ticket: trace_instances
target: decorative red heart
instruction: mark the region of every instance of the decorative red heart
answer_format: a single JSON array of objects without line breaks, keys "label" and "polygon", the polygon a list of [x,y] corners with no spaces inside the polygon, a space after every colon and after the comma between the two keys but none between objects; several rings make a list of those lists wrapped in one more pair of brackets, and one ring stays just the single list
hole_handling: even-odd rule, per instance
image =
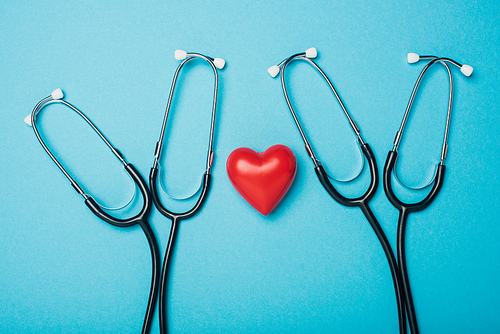
[{"label": "decorative red heart", "polygon": [[296,172],[296,159],[294,153],[287,146],[281,145],[275,145],[260,153],[248,148],[239,148],[235,150],[229,155],[226,166],[228,176],[233,186],[246,201],[260,213],[266,216],[277,206],[288,190],[293,182]]}]

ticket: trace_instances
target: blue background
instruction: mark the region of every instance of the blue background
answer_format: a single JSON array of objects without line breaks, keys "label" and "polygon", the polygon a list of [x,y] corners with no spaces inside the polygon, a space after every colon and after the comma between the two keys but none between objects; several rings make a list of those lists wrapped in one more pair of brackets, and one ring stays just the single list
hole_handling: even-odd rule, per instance
[{"label": "blue background", "polygon": [[[203,211],[181,225],[173,261],[168,304],[169,328],[175,333],[397,333],[397,312],[391,277],[382,249],[360,209],[343,207],[330,198],[319,183],[284,100],[279,80],[270,78],[266,69],[292,54],[313,46],[318,49],[317,63],[328,73],[376,156],[380,174],[422,64],[407,65],[407,52],[449,57],[475,67],[469,79],[452,67],[456,87],[444,188],[429,209],[409,216],[406,256],[421,333],[495,333],[500,326],[498,314],[500,266],[498,109],[499,61],[499,3],[494,1],[220,1],[85,1],[3,1],[0,7],[0,141],[1,145],[0,214],[0,333],[139,333],[149,291],[151,263],[146,241],[140,228],[121,229],[110,226],[94,216],[40,146],[31,129],[22,122],[37,102],[60,86],[69,101],[86,113],[144,177],[149,174],[173,74],[178,63],[173,56],[175,48],[225,58],[228,66],[220,72],[220,90],[216,128],[213,185]],[[175,97],[162,161],[164,185],[174,194],[184,195],[196,189],[205,165],[213,81],[211,69],[198,60],[184,70]],[[107,148],[74,113],[54,105],[41,112],[38,125],[46,141],[86,191],[105,204],[113,207],[126,202],[133,191],[128,178]],[[305,63],[290,64],[287,79],[293,101],[318,156],[331,174],[348,178],[361,163],[353,135],[339,107],[318,75]],[[296,153],[298,170],[294,185],[275,211],[265,218],[256,212],[233,189],[224,170],[227,156],[242,145],[261,152],[273,144],[286,144]],[[405,182],[416,185],[429,181],[438,162],[446,113],[447,81],[444,68],[436,66],[424,81],[402,143],[398,171]],[[380,187],[370,204],[394,248],[398,213]],[[155,210],[149,218],[164,253],[171,223]],[[349,195],[363,193],[369,177],[365,174],[342,192]],[[426,194],[396,190],[403,199],[415,201]],[[120,213],[126,217],[138,209],[136,200],[131,210]],[[189,207],[189,203],[170,203],[173,208]],[[151,332],[158,333],[157,315]]]}]

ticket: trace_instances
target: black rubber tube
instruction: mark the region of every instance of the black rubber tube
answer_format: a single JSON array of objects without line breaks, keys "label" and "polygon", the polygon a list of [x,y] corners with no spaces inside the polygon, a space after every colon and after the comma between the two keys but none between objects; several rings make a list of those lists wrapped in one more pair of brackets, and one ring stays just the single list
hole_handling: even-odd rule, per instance
[{"label": "black rubber tube", "polygon": [[441,162],[438,166],[435,174],[434,183],[428,195],[422,200],[416,203],[404,203],[397,198],[393,191],[391,178],[393,169],[395,168],[395,163],[398,155],[398,151],[389,151],[384,168],[383,178],[384,190],[388,199],[399,211],[397,241],[397,254],[399,266],[405,297],[405,301],[408,313],[408,319],[412,334],[419,334],[416,315],[411,292],[406,262],[405,249],[405,239],[407,218],[409,213],[423,210],[431,204],[439,192],[443,184],[444,176],[446,169],[445,165]]},{"label": "black rubber tube", "polygon": [[370,224],[378,239],[383,249],[387,259],[390,269],[396,296],[398,312],[399,328],[399,332],[403,334],[407,333],[406,317],[405,310],[405,303],[399,268],[395,257],[389,242],[384,232],[367,203],[363,203],[359,206]]},{"label": "black rubber tube", "polygon": [[405,246],[405,241],[406,225],[408,216],[408,212],[404,209],[400,211],[398,222],[397,241],[397,254],[403,287],[404,291],[410,329],[412,334],[417,334],[419,333],[413,300],[412,297],[410,285],[406,263]]},{"label": "black rubber tube", "polygon": [[330,182],[324,168],[320,165],[314,168],[320,182],[332,198],[342,205],[352,207],[360,207],[365,216],[376,234],[384,251],[389,264],[393,281],[396,296],[398,311],[399,329],[401,334],[407,334],[405,304],[404,293],[401,278],[401,273],[397,262],[395,256],[384,232],[368,205],[368,201],[374,196],[378,185],[378,171],[375,157],[369,145],[365,143],[361,148],[370,168],[371,179],[370,184],[364,195],[356,198],[347,198],[340,194]]},{"label": "black rubber tube", "polygon": [[142,330],[142,334],[147,334],[150,332],[152,321],[154,316],[156,303],[158,292],[158,287],[161,264],[158,245],[154,234],[151,228],[147,222],[141,221],[139,224],[144,232],[148,241],[151,253],[152,261],[152,276],[151,285],[148,303],[145,316]]},{"label": "black rubber tube", "polygon": [[160,329],[160,333],[164,334],[168,333],[167,324],[167,315],[166,304],[168,284],[169,270],[170,272],[171,255],[174,247],[178,225],[178,221],[174,218],[172,221],[172,224],[168,242],[167,247],[164,258],[163,266],[161,274],[160,290],[159,297],[159,309]]}]

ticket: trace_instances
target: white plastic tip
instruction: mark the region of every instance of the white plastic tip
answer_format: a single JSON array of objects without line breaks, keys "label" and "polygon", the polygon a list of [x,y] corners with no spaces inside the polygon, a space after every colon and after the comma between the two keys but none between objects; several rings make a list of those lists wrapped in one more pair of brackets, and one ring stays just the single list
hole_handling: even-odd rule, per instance
[{"label": "white plastic tip", "polygon": [[60,88],[58,88],[51,93],[51,97],[56,100],[62,99],[64,96],[64,94]]},{"label": "white plastic tip", "polygon": [[460,70],[461,70],[461,71],[464,75],[468,77],[472,74],[473,70],[473,68],[471,66],[467,65],[463,65]]},{"label": "white plastic tip", "polygon": [[225,63],[226,63],[224,59],[220,58],[214,58],[214,62],[213,60],[215,66],[219,69],[223,69],[225,67]]},{"label": "white plastic tip", "polygon": [[186,58],[187,56],[187,52],[183,50],[175,50],[175,59],[178,60],[182,60]]},{"label": "white plastic tip", "polygon": [[30,114],[24,118],[24,121],[27,125],[32,126],[31,117],[32,115]]},{"label": "white plastic tip", "polygon": [[316,48],[312,47],[313,48],[310,48],[305,51],[307,59],[308,58],[316,58],[317,56],[317,52]]},{"label": "white plastic tip", "polygon": [[268,70],[267,70],[270,76],[274,78],[275,77],[277,76],[280,70],[278,66],[276,65],[271,66]]},{"label": "white plastic tip", "polygon": [[414,53],[408,53],[407,58],[408,63],[417,63],[419,60],[420,59],[418,54]]}]

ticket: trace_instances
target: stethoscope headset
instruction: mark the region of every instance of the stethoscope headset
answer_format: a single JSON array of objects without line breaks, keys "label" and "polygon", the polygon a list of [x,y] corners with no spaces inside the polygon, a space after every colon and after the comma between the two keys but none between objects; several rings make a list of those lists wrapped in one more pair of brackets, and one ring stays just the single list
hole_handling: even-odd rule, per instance
[{"label": "stethoscope headset", "polygon": [[[206,199],[210,186],[213,157],[213,142],[218,89],[218,69],[224,68],[225,62],[222,58],[213,58],[197,53],[189,53],[177,49],[175,56],[177,60],[182,60],[174,74],[159,140],[156,145],[154,162],[150,174],[151,193],[145,182],[134,166],[126,161],[124,157],[107,139],[85,114],[71,104],[63,100],[64,95],[60,89],[56,89],[51,95],[39,101],[25,122],[33,127],[36,136],[45,151],[67,178],[75,190],[84,197],[85,203],[96,216],[113,226],[128,227],[138,224],[144,231],[150,247],[152,259],[152,279],[148,304],[142,330],[142,334],[149,333],[154,312],[158,290],[159,269],[161,265],[156,239],[147,220],[153,202],[159,211],[172,222],[170,233],[161,274],[160,293],[160,333],[167,333],[166,302],[167,281],[172,250],[175,243],[177,229],[180,221],[188,219],[198,212]],[[274,77],[281,73],[281,83],[285,99],[305,145],[306,150],[313,162],[318,179],[329,195],[341,205],[360,208],[376,234],[384,250],[391,271],[397,302],[400,333],[407,333],[405,307],[408,314],[408,320],[412,334],[419,333],[410,289],[405,256],[405,231],[408,213],[424,210],[434,200],[443,183],[445,168],[444,162],[447,152],[447,144],[452,106],[453,88],[452,75],[447,63],[460,67],[462,73],[467,76],[471,76],[473,69],[468,65],[462,65],[451,59],[432,56],[420,56],[412,53],[408,54],[408,63],[414,63],[422,59],[430,59],[418,78],[413,90],[400,128],[396,135],[393,149],[389,152],[384,169],[383,183],[385,192],[389,200],[399,211],[397,245],[398,263],[383,231],[368,204],[377,189],[379,179],[376,161],[370,146],[364,142],[359,129],[347,110],[335,88],[328,77],[312,59],[318,55],[316,49],[310,48],[305,52],[294,54],[268,70],[269,74]],[[215,79],[209,145],[207,153],[206,169],[203,174],[200,189],[189,198],[199,193],[199,197],[192,208],[182,213],[176,213],[166,209],[161,202],[157,187],[159,170],[159,165],[168,117],[178,76],[183,66],[193,59],[204,59],[213,69]],[[101,205],[91,196],[87,194],[58,161],[44,142],[38,131],[36,124],[36,117],[46,106],[59,103],[70,108],[84,119],[105,143],[116,157],[123,165],[125,170],[140,190],[143,198],[143,207],[137,215],[127,219],[116,218],[105,212],[107,208]],[[289,98],[285,81],[285,70],[288,64],[296,60],[305,60],[323,77],[337,100],[357,138],[357,142],[364,157],[361,171],[351,180],[335,180],[329,176],[315,154],[300,124]],[[432,185],[430,192],[423,200],[417,203],[405,203],[398,199],[392,189],[391,176],[393,172],[398,182],[395,168],[399,146],[407,119],[420,83],[427,70],[435,63],[440,63],[446,68],[449,78],[449,91],[448,110],[440,161],[437,166],[433,180],[422,189]],[[364,158],[368,162],[371,179],[368,188],[364,194],[355,198],[348,198],[340,194],[328,179],[340,182],[348,182],[357,178],[364,168]],[[404,186],[413,189],[421,189]]]},{"label": "stethoscope headset", "polygon": [[[48,155],[62,172],[69,180],[74,189],[85,199],[85,203],[88,207],[97,217],[110,224],[117,227],[130,227],[137,224],[141,227],[148,241],[151,253],[152,261],[152,277],[149,298],[143,325],[142,330],[143,334],[149,333],[154,314],[158,289],[158,283],[161,263],[158,246],[155,236],[147,220],[152,208],[152,203],[151,194],[146,183],[134,166],[126,161],[124,156],[115,148],[97,127],[84,113],[68,102],[63,100],[64,94],[60,89],[56,89],[51,95],[38,102],[31,114],[25,118],[25,122],[32,127],[38,140]],[[102,209],[112,210],[101,205],[90,195],[85,192],[66,170],[52,153],[44,142],[37,128],[36,122],[37,116],[43,109],[52,104],[61,104],[68,107],[82,117],[104,142],[115,156],[123,165],[124,169],[139,189],[142,195],[143,201],[143,206],[139,213],[130,218],[124,219],[115,218]],[[125,206],[133,200],[131,199]]]},{"label": "stethoscope headset", "polygon": [[[183,60],[178,66],[173,78],[159,140],[156,145],[154,163],[150,173],[149,180],[153,201],[159,212],[166,217],[171,220],[171,228],[167,248],[165,253],[161,277],[159,300],[160,333],[167,333],[166,299],[167,295],[167,284],[170,267],[172,250],[176,240],[176,233],[180,222],[189,218],[196,214],[201,208],[207,196],[211,182],[211,168],[214,156],[213,149],[213,144],[218,91],[218,82],[219,78],[217,69],[223,69],[225,65],[224,59],[220,58],[213,58],[197,53],[188,53],[182,50],[176,50],[175,57],[178,60]],[[159,161],[161,156],[167,122],[171,107],[174,92],[178,77],[181,70],[185,64],[194,59],[201,59],[207,62],[212,68],[214,75],[214,88],[212,110],[209,143],[207,152],[206,169],[202,176],[201,189],[191,196],[186,198],[190,198],[199,192],[198,199],[192,208],[182,213],[176,213],[167,209],[161,202],[157,185],[157,180],[159,172]],[[161,188],[166,192],[161,185],[161,180],[159,181]]]},{"label": "stethoscope headset", "polygon": [[[460,68],[461,72],[467,77],[471,75],[473,71],[472,67],[468,65],[462,65],[452,59],[433,56],[420,56],[414,53],[408,53],[408,63],[415,63],[421,60],[430,60],[422,70],[415,84],[412,92],[400,127],[395,137],[393,149],[388,154],[383,173],[383,178],[384,190],[388,199],[399,211],[397,234],[397,257],[401,274],[401,277],[411,332],[415,334],[418,333],[418,329],[408,275],[406,263],[405,248],[405,235],[407,220],[409,213],[423,210],[431,204],[436,197],[443,184],[445,170],[446,168],[444,163],[447,155],[448,147],[447,143],[449,134],[453,96],[453,80],[451,71],[447,64],[449,63]],[[445,68],[448,75],[449,83],[449,95],[446,122],[441,152],[440,160],[437,166],[433,179],[426,185],[422,187],[412,187],[403,184],[396,174],[396,163],[398,155],[398,150],[406,123],[417,92],[422,79],[429,68],[435,64],[442,64]],[[391,177],[393,173],[396,180],[402,185],[407,188],[417,190],[426,188],[432,186],[427,196],[417,203],[404,203],[394,194]]]}]

